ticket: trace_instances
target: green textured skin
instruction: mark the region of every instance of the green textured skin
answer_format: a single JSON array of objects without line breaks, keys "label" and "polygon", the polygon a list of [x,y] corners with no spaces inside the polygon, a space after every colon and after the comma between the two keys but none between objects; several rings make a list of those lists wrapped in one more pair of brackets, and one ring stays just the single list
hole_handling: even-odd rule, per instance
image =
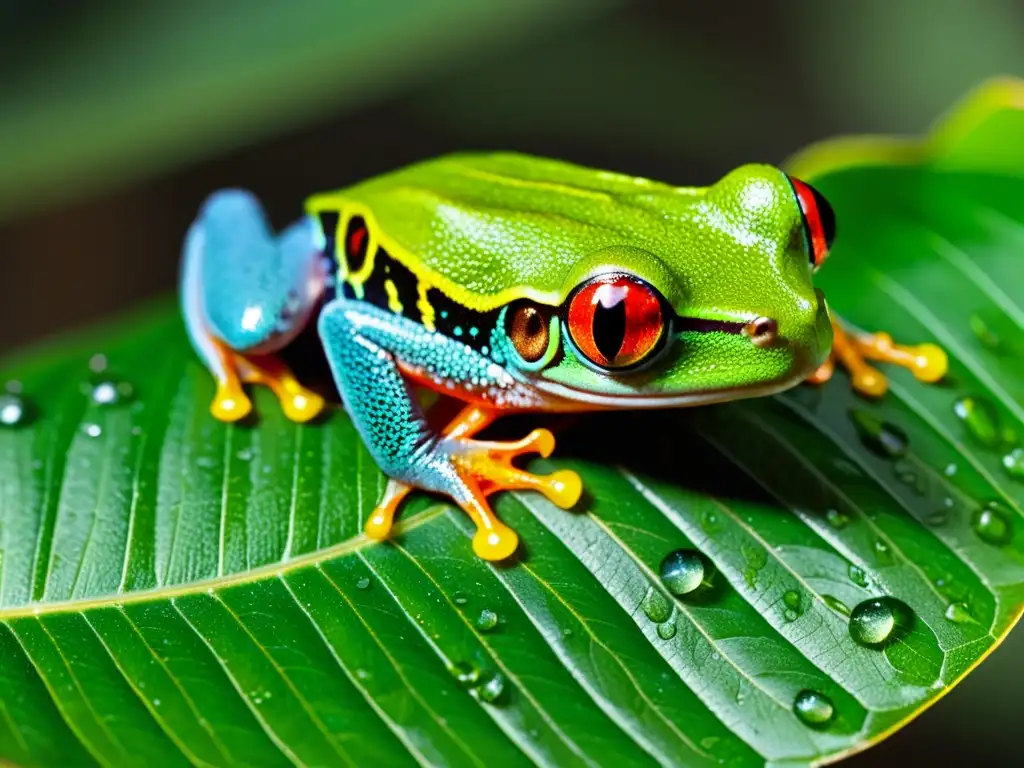
[{"label": "green textured skin", "polygon": [[632,272],[655,286],[682,317],[743,322],[766,316],[778,322],[779,342],[761,349],[739,334],[687,332],[660,363],[641,373],[617,376],[593,371],[574,354],[565,354],[557,363],[533,375],[538,384],[559,395],[611,407],[609,398],[638,397],[637,405],[676,405],[764,393],[791,386],[809,375],[828,353],[832,337],[823,299],[813,286],[800,208],[788,180],[781,171],[768,165],[744,165],[707,188],[684,188],[532,156],[505,153],[453,155],[419,163],[339,191],[313,196],[306,205],[312,211],[356,205],[364,210],[391,253],[422,278],[469,308],[486,311],[522,297],[557,306],[582,279],[607,269]]}]

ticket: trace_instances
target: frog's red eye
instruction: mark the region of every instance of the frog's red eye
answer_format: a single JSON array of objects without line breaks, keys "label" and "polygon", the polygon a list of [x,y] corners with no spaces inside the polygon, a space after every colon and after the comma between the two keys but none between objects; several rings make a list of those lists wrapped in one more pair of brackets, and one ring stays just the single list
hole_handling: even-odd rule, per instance
[{"label": "frog's red eye", "polygon": [[655,350],[664,335],[665,322],[660,296],[651,286],[633,277],[622,275],[607,275],[595,278],[579,287],[570,300],[567,316],[568,331],[579,351],[595,365],[609,369],[622,369],[638,364]]},{"label": "frog's red eye", "polygon": [[835,214],[831,206],[821,193],[809,185],[795,178],[789,177],[803,215],[805,233],[808,243],[812,266],[816,269],[824,262],[835,238],[836,226]]}]

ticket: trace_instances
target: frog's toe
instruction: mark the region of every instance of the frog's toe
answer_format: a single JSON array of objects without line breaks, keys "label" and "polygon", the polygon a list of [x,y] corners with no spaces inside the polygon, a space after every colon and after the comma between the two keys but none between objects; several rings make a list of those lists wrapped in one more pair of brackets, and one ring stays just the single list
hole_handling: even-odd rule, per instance
[{"label": "frog's toe", "polygon": [[285,415],[289,420],[299,423],[307,422],[319,415],[325,406],[324,398],[301,385],[286,365],[272,355],[257,357],[239,357],[239,369],[246,383],[268,386],[278,399]]},{"label": "frog's toe", "polygon": [[928,343],[907,348],[913,358],[912,372],[918,380],[927,383],[934,383],[940,380],[948,370],[948,358],[944,350],[933,344]]},{"label": "frog's toe", "polygon": [[[542,493],[553,503],[562,508],[570,508],[576,504],[582,494],[582,481],[576,472],[561,469],[548,475],[537,475],[512,465],[515,459],[526,454],[550,455],[554,447],[554,437],[549,430],[537,429],[521,440],[512,442],[480,441],[462,437],[442,439],[426,463],[437,468],[440,476],[449,478],[440,485],[472,520],[478,529],[473,539],[473,549],[477,556],[489,561],[504,560],[516,551],[519,539],[516,533],[497,518],[486,499],[489,495],[503,490],[533,490]],[[378,540],[384,539],[390,534],[397,509],[414,486],[397,480],[390,480],[381,500],[365,525],[365,532],[368,537]]]},{"label": "frog's toe", "polygon": [[850,373],[852,387],[857,393],[870,397],[879,397],[886,392],[888,384],[884,374],[867,362],[871,360],[897,365],[911,370],[917,380],[927,383],[938,382],[948,370],[948,359],[946,353],[938,346],[928,343],[912,346],[897,345],[889,334],[882,332],[871,334],[848,333],[837,323],[833,321],[833,345],[830,357],[807,381],[818,385],[831,378],[836,362]]},{"label": "frog's toe", "polygon": [[460,470],[475,477],[486,495],[502,490],[534,490],[542,493],[557,506],[567,509],[576,504],[582,492],[582,482],[576,473],[569,470],[561,470],[545,476],[537,475],[515,467],[512,463],[516,458],[528,454],[538,454],[545,458],[551,455],[555,445],[554,437],[550,431],[545,429],[536,429],[521,440],[508,443],[471,440],[459,440],[457,449],[452,452],[453,461]]},{"label": "frog's toe", "polygon": [[501,561],[511,556],[518,548],[519,538],[515,531],[503,525],[499,525],[496,529],[489,529],[479,528],[473,539],[473,549],[475,554],[485,560],[492,561]]},{"label": "frog's toe", "polygon": [[287,418],[294,422],[303,423],[310,421],[321,413],[325,405],[324,399],[320,396],[301,387],[297,387],[296,391],[286,391],[278,395],[284,412]]},{"label": "frog's toe", "polygon": [[390,479],[383,496],[363,528],[367,537],[376,540],[383,540],[387,538],[392,530],[394,518],[398,508],[411,491],[414,490],[413,486],[396,480]]},{"label": "frog's toe", "polygon": [[248,416],[252,410],[252,405],[251,401],[239,385],[234,382],[223,382],[218,384],[216,395],[210,407],[211,414],[217,419],[223,422],[236,422]]}]

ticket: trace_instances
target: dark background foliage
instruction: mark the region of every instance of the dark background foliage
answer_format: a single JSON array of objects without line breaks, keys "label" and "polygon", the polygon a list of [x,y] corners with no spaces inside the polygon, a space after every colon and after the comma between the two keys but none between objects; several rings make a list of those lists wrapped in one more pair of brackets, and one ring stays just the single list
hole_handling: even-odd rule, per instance
[{"label": "dark background foliage", "polygon": [[[181,237],[204,195],[221,186],[245,186],[257,192],[278,224],[288,222],[308,192],[343,185],[417,159],[455,149],[513,148],[685,184],[706,184],[741,161],[779,162],[809,142],[847,132],[917,133],[976,82],[996,74],[1024,74],[1024,3],[1013,0],[862,0],[853,4],[811,0],[706,2],[586,0],[422,0],[143,4],[8,0],[0,10],[0,352],[103,318],[173,290]],[[1015,752],[1024,641],[1020,631],[952,695],[895,738],[851,763],[892,764],[931,756],[982,764],[1000,764]]]}]

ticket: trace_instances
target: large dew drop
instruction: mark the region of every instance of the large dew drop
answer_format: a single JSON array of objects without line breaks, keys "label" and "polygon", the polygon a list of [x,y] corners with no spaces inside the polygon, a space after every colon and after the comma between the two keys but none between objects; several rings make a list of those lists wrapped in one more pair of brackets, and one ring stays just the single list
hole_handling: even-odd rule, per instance
[{"label": "large dew drop", "polygon": [[835,714],[835,708],[830,698],[819,692],[805,689],[799,692],[795,698],[793,706],[794,714],[805,724],[811,727],[820,728],[828,724],[833,718]]},{"label": "large dew drop", "polygon": [[850,614],[849,631],[854,641],[861,645],[871,647],[881,647],[894,640],[909,628],[912,618],[912,613],[906,605],[890,597],[881,597],[867,600],[858,604]]},{"label": "large dew drop", "polygon": [[991,501],[975,512],[972,522],[973,528],[978,537],[987,543],[997,546],[1006,545],[1012,538],[1012,512],[1000,501]]},{"label": "large dew drop", "polygon": [[681,549],[672,552],[662,561],[659,572],[661,580],[669,591],[678,596],[685,595],[694,591],[703,583],[705,576],[705,567],[703,557],[697,551],[686,549]]}]

